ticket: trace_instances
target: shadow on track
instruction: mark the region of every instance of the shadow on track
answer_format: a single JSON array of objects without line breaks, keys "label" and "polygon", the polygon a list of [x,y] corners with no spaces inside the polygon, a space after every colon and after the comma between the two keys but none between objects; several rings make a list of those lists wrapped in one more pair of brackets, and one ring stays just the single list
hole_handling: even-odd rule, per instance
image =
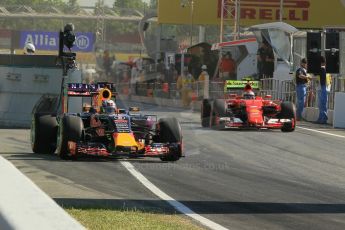
[{"label": "shadow on track", "polygon": [[54,154],[48,154],[26,153],[9,153],[3,152],[5,153],[0,153],[0,155],[3,155],[9,160],[13,160],[34,161],[50,161],[71,162],[114,162],[127,161],[133,163],[158,163],[165,164],[170,162],[164,162],[159,159],[160,158],[130,157],[112,157],[90,156],[82,156],[72,160],[64,160],[60,159],[58,155]]},{"label": "shadow on track", "polygon": [[[308,203],[277,203],[255,202],[237,202],[215,201],[179,201],[199,214],[345,214],[345,204],[330,204]],[[137,209],[142,207],[146,210],[157,212],[164,211],[165,214],[170,213],[176,213],[176,211],[171,209],[166,208],[166,202],[161,200],[139,200],[117,199],[80,199],[60,198],[56,198],[55,201],[60,205],[64,207],[87,208],[96,208],[120,210],[135,208]],[[159,209],[163,207],[163,211]]]}]

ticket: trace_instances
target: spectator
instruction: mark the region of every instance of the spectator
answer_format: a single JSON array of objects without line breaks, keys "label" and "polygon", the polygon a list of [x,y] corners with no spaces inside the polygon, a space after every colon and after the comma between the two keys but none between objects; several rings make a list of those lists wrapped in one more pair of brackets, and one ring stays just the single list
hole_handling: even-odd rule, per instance
[{"label": "spectator", "polygon": [[236,80],[236,70],[237,68],[235,60],[232,57],[232,56],[231,52],[227,52],[222,58],[220,64],[220,71],[221,75],[220,77],[224,80]]},{"label": "spectator", "polygon": [[198,84],[200,87],[198,93],[199,91],[199,97],[201,97],[203,99],[208,99],[209,97],[209,75],[207,71],[207,66],[205,65],[204,64],[201,68],[202,71],[198,79],[199,83]]},{"label": "spectator", "polygon": [[146,71],[144,70],[140,70],[139,73],[138,77],[138,81],[139,83],[143,83],[145,80]]},{"label": "spectator", "polygon": [[129,95],[130,93],[130,86],[131,78],[128,72],[126,71],[127,72],[123,72],[123,76],[121,80],[121,84],[120,84],[122,87],[122,93],[125,95]]},{"label": "spectator", "polygon": [[217,65],[218,59],[218,55],[213,52],[212,53],[210,49],[203,49],[203,53],[201,61],[203,62],[201,63],[206,64],[209,75],[213,76],[214,72],[215,74],[215,69]]},{"label": "spectator", "polygon": [[182,101],[182,105],[186,108],[190,106],[192,97],[192,92],[194,80],[193,76],[188,72],[188,68],[185,67],[183,75],[178,78],[177,83],[177,89],[180,90],[180,93]]},{"label": "spectator", "polygon": [[179,74],[178,70],[175,69],[173,75],[173,82],[176,82],[179,76]]},{"label": "spectator", "polygon": [[169,83],[170,85],[173,81],[174,83],[174,74],[176,70],[175,71],[175,67],[174,64],[170,64],[169,67],[170,68],[166,71],[167,73],[165,77],[165,81]]},{"label": "spectator", "polygon": [[97,71],[102,70],[103,72],[103,57],[101,51],[99,50],[96,56],[96,67]]},{"label": "spectator", "polygon": [[263,72],[264,78],[273,78],[274,68],[274,59],[275,61],[273,50],[270,44],[269,44],[265,39],[263,43],[264,45],[264,55],[265,59],[263,63]]},{"label": "spectator", "polygon": [[320,79],[320,88],[318,91],[318,96],[319,104],[318,102],[319,112],[319,116],[316,122],[316,123],[321,124],[326,124],[328,120],[327,111],[327,86],[326,61],[325,57],[321,56],[321,60]]},{"label": "spectator", "polygon": [[109,51],[107,50],[105,50],[103,54],[103,64],[104,72],[107,78],[108,77],[112,74],[111,73],[112,59],[109,54]]},{"label": "spectator", "polygon": [[266,59],[266,54],[265,45],[266,44],[262,43],[261,42],[260,47],[257,52],[257,65],[258,77],[260,81],[263,77],[264,73],[263,74],[264,67],[264,63]]},{"label": "spectator", "polygon": [[138,81],[139,81],[139,72],[135,66],[132,69],[131,73],[130,82],[130,95],[135,95],[137,94],[137,90],[136,86]]},{"label": "spectator", "polygon": [[164,62],[163,63],[162,59],[159,59],[158,61],[157,68],[157,72],[160,73],[165,74],[165,70],[166,70]]},{"label": "spectator", "polygon": [[306,91],[308,82],[311,78],[309,74],[307,74],[307,60],[308,59],[304,58],[301,60],[300,67],[297,69],[296,74],[296,84],[297,104],[297,121],[300,121],[302,118],[302,113],[305,105],[306,95]]},{"label": "spectator", "polygon": [[24,54],[27,55],[34,55],[36,50],[35,46],[33,45],[35,44],[30,43],[26,43],[24,49]]},{"label": "spectator", "polygon": [[188,69],[190,74],[195,77],[195,80],[197,80],[197,77],[200,75],[201,71],[200,66],[202,65],[201,58],[196,55],[192,55],[189,63],[188,64]]}]

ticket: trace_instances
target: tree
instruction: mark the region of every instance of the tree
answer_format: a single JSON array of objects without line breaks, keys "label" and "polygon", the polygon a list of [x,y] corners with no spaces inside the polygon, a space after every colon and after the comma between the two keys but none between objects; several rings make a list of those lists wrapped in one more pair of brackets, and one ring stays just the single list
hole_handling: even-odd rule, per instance
[{"label": "tree", "polygon": [[68,1],[65,8],[65,12],[68,13],[76,13],[80,11],[80,5],[78,4],[78,0],[68,0]]},{"label": "tree", "polygon": [[158,5],[158,1],[157,3],[158,0],[150,0],[149,8],[150,7],[152,9],[157,9]]},{"label": "tree", "polygon": [[[112,10],[116,13],[122,16],[128,16],[138,14],[134,11],[142,11],[146,8],[148,7],[146,3],[141,0],[115,0],[113,4],[113,6]],[[107,22],[107,36],[116,36],[117,34],[136,33],[138,30],[138,24],[135,22],[120,22],[115,21],[111,22]]]},{"label": "tree", "polygon": [[113,6],[113,8],[120,8],[137,9],[143,9],[148,6],[148,5],[141,0],[115,0]]}]

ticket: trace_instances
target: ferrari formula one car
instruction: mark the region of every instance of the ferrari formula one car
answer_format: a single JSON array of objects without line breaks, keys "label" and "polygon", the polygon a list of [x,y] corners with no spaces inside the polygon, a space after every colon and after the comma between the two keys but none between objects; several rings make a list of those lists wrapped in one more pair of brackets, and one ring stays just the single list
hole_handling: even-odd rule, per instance
[{"label": "ferrari formula one car", "polygon": [[[35,107],[32,121],[31,132],[31,141],[33,153],[54,153],[56,149],[59,156],[63,159],[75,158],[82,155],[105,156],[121,156],[125,155],[131,157],[158,157],[164,161],[175,161],[183,156],[182,149],[182,137],[180,125],[176,118],[162,118],[158,120],[156,115],[145,115],[139,113],[139,108],[133,107],[126,111],[123,109],[117,109],[112,113],[105,113],[100,111],[101,105],[104,101],[114,98],[115,92],[115,85],[110,83],[84,84],[79,83],[75,84],[68,84],[67,90],[67,94],[63,100],[62,113],[58,114],[51,113],[58,99],[50,98],[43,98]],[[87,97],[91,98],[91,110],[80,113],[67,113],[66,109],[67,107],[68,97]]]},{"label": "ferrari formula one car", "polygon": [[[203,127],[210,127],[216,129],[239,128],[280,129],[284,132],[291,132],[295,130],[296,122],[296,116],[295,107],[292,102],[275,100],[275,101],[271,100],[271,96],[268,95],[264,97],[254,96],[251,83],[234,81],[227,81],[227,86],[231,88],[232,84],[238,86],[244,84],[244,91],[243,95],[232,94],[228,94],[226,99],[216,99],[212,101],[205,99],[203,101],[201,111],[201,122]],[[255,83],[251,82],[258,87],[258,82]]]}]

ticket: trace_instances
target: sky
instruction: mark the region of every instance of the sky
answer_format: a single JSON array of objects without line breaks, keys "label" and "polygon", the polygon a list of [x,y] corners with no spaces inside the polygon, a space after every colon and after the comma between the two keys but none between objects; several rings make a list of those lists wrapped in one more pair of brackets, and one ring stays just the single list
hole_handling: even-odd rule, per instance
[{"label": "sky", "polygon": [[[98,0],[78,0],[78,3],[82,6],[94,6],[97,1]],[[104,0],[105,5],[112,6],[114,2],[114,0]],[[150,1],[148,0],[143,0],[143,1],[148,3]]]}]

